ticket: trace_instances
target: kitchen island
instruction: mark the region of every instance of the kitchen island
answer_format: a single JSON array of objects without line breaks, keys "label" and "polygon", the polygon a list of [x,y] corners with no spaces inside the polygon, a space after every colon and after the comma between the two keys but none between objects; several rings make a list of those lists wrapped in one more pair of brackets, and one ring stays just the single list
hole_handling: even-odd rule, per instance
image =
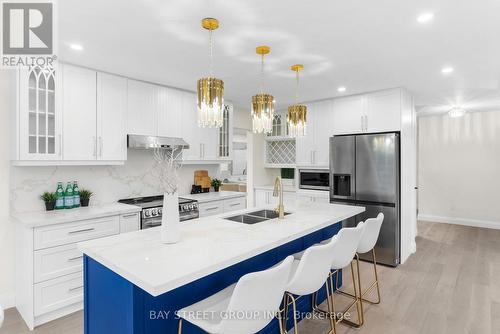
[{"label": "kitchen island", "polygon": [[[79,248],[84,254],[84,312],[85,334],[110,333],[176,333],[177,325],[175,311],[205,298],[236,282],[239,278],[247,273],[266,269],[281,261],[287,256],[303,250],[320,241],[331,237],[340,230],[342,221],[363,212],[364,207],[300,202],[285,210],[290,213],[282,220],[274,219],[251,225],[231,221],[223,218],[246,212],[256,211],[256,208],[193,220],[183,223],[181,242],[174,244],[161,244],[159,228],[154,228],[80,243]],[[182,333],[203,333],[198,329],[186,323]],[[303,298],[299,309],[305,311],[310,310],[310,298]],[[278,333],[277,323],[272,323],[261,333]]]}]

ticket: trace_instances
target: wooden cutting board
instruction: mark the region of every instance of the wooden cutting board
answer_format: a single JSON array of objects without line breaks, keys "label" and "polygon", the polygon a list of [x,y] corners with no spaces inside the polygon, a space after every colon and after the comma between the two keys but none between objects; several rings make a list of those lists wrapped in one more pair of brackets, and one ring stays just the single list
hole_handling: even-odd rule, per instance
[{"label": "wooden cutting board", "polygon": [[210,188],[211,186],[211,179],[208,175],[208,171],[206,170],[198,170],[194,172],[194,184],[197,185],[201,186],[203,188]]}]

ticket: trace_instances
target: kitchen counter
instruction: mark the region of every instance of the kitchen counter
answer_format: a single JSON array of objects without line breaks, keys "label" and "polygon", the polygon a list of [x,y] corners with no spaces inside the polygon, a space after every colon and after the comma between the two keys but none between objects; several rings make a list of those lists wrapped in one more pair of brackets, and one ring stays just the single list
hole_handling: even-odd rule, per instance
[{"label": "kitchen counter", "polygon": [[245,192],[225,191],[221,191],[217,192],[214,192],[194,194],[184,195],[179,196],[181,197],[196,200],[200,203],[204,203],[208,202],[224,200],[233,198],[244,197],[247,195]]},{"label": "kitchen counter", "polygon": [[[307,248],[338,233],[342,226],[342,221],[364,211],[364,207],[316,203],[298,203],[293,207],[287,207],[286,211],[291,213],[282,220],[274,219],[251,225],[243,224],[223,219],[228,216],[259,210],[255,208],[192,220],[181,224],[181,240],[175,244],[162,244],[159,227],[79,243],[78,247],[84,254],[84,318],[86,333],[160,334],[177,332],[178,322],[175,315],[176,311],[201,300],[235,283],[245,274],[270,268],[288,256]],[[278,324],[276,319],[258,334],[277,333]],[[304,302],[297,304],[297,312],[311,312],[311,303]],[[186,322],[183,327],[185,334],[201,332]],[[325,289],[320,289],[317,300],[321,302],[326,299]]]},{"label": "kitchen counter", "polygon": [[[152,295],[157,296],[184,285],[296,239],[365,211],[363,207],[327,204],[305,203],[298,203],[297,207],[285,209],[291,213],[282,220],[276,219],[253,225],[248,225],[223,219],[227,214],[192,220],[181,225],[182,237],[178,244],[162,244],[158,227],[80,243],[78,248],[85,254]],[[239,213],[259,210],[254,208],[230,213],[230,217]]]},{"label": "kitchen counter", "polygon": [[25,227],[39,227],[49,225],[85,220],[109,216],[114,215],[118,215],[142,211],[140,207],[132,205],[117,203],[106,205],[100,205],[70,209],[37,212],[19,213],[10,215],[14,220],[25,225]]}]

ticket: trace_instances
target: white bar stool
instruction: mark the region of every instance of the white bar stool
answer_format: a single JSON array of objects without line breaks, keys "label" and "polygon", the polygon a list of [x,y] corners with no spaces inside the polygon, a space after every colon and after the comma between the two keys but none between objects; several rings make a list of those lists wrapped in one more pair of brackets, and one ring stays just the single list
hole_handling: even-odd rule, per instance
[{"label": "white bar stool", "polygon": [[[317,303],[317,293],[313,297],[313,309],[329,316],[333,318],[334,328],[334,334],[336,331],[336,324],[343,322],[349,325],[356,327],[356,324],[346,319],[345,314],[351,310],[356,305],[357,315],[360,322],[362,318],[362,312],[357,292],[357,284],[354,273],[354,266],[352,262],[361,239],[364,232],[364,223],[360,223],[356,228],[342,228],[337,235],[337,244],[331,265],[331,270],[329,274],[329,278],[327,282],[330,286],[328,290],[332,292],[329,297],[332,311],[328,312],[320,309]],[[335,286],[338,290],[338,280],[339,270],[351,265],[352,282],[355,288],[355,295],[351,304],[338,315],[335,305],[335,295],[334,286]],[[335,285],[332,280],[335,275]]]},{"label": "white bar stool", "polygon": [[[180,318],[179,323],[178,334],[182,334],[182,323],[183,319],[197,326],[206,332],[212,334],[252,334],[261,330],[270,323],[279,311],[292,266],[294,256],[290,256],[278,265],[266,270],[247,274],[240,278],[238,282],[215,294],[203,300],[176,312]],[[284,334],[281,319],[278,319],[280,333]],[[210,315],[201,317],[199,315]]]},{"label": "white bar stool", "polygon": [[[360,324],[361,326],[364,322],[364,317],[363,302],[367,302],[371,304],[379,304],[381,300],[376,260],[375,246],[378,240],[382,224],[384,219],[384,213],[379,213],[376,218],[372,218],[368,219],[364,222],[365,230],[358,246],[356,253],[356,258],[355,258],[359,292],[354,294],[360,298],[360,305],[362,312],[362,316]],[[362,290],[359,260],[359,254],[369,253],[368,252],[372,253],[374,280],[365,291]],[[364,297],[366,295],[372,291],[376,286],[377,296],[376,301],[371,301]],[[338,292],[351,297],[355,296],[350,293],[338,290]]]},{"label": "white bar stool", "polygon": [[[294,329],[294,333],[298,334],[296,307],[296,301],[303,296],[312,294],[320,290],[327,280],[329,276],[332,261],[338,245],[336,235],[328,243],[315,245],[305,250],[300,260],[295,259],[292,265],[292,269],[290,275],[290,280],[287,286],[284,301],[284,309],[283,326],[286,331],[288,311],[290,300],[293,308]],[[335,329],[332,318],[330,321],[331,330],[334,331]],[[328,308],[330,313],[332,312],[331,305],[328,300]],[[330,294],[328,284],[327,286],[327,295]]]}]

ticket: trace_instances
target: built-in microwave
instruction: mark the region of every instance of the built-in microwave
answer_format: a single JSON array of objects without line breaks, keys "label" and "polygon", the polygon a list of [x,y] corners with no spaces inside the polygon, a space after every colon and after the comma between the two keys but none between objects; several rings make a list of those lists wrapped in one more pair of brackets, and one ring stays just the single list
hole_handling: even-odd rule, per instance
[{"label": "built-in microwave", "polygon": [[329,170],[325,169],[324,170],[320,169],[299,169],[299,189],[321,190],[328,191],[331,190],[329,186],[330,182]]}]

